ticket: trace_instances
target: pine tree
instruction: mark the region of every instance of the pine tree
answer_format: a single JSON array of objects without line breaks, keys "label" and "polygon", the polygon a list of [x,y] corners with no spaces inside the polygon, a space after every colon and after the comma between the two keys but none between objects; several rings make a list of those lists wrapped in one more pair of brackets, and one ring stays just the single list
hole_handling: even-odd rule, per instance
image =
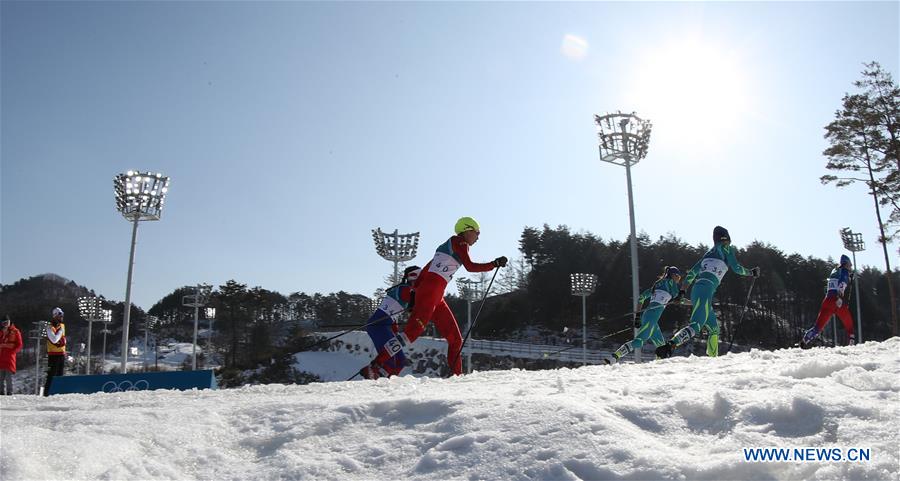
[{"label": "pine tree", "polygon": [[876,217],[880,232],[879,240],[883,248],[891,309],[892,333],[897,336],[897,305],[893,286],[887,245],[892,236],[885,235],[889,224],[882,217],[880,206],[892,203],[896,209],[898,174],[900,160],[897,140],[900,121],[897,107],[900,103],[900,94],[887,73],[883,72],[878,64],[872,62],[863,73],[864,80],[854,83],[858,88],[865,88],[863,93],[845,94],[842,100],[842,109],[836,112],[834,121],[827,125],[825,137],[831,144],[823,153],[827,157],[826,169],[845,173],[846,176],[824,175],[820,179],[824,185],[835,181],[837,188],[859,182],[864,183],[874,200]]},{"label": "pine tree", "polygon": [[854,83],[856,87],[862,89],[867,97],[873,116],[874,126],[881,132],[880,142],[877,148],[881,155],[878,165],[884,169],[885,175],[878,183],[881,205],[891,205],[892,211],[886,226],[894,230],[887,235],[889,241],[895,238],[900,232],[900,176],[900,87],[894,83],[890,73],[883,70],[877,62],[866,63],[863,73],[863,79]]},{"label": "pine tree", "polygon": [[225,285],[220,285],[217,299],[224,308],[225,320],[230,324],[231,342],[230,353],[225,353],[230,355],[230,362],[228,366],[233,367],[237,365],[237,355],[239,347],[238,322],[246,322],[246,318],[243,314],[246,309],[244,305],[247,295],[246,284],[240,284],[233,280],[228,280]]}]

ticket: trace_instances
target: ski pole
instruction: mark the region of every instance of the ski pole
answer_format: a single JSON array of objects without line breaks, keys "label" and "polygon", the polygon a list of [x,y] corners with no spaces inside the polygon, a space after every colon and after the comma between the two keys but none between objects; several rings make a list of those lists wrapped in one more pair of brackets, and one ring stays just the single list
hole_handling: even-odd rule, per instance
[{"label": "ski pole", "polygon": [[[633,330],[633,327],[630,327],[614,332],[598,338],[591,338],[588,340],[597,341],[602,340],[613,336]],[[544,358],[554,355],[558,354],[577,347],[581,347],[582,346],[573,345],[551,353],[544,353]]]},{"label": "ski pole", "polygon": [[460,357],[465,344],[471,333],[485,304],[486,298],[499,271],[499,265],[495,270],[487,288],[485,290],[478,310],[471,324],[468,328],[465,336],[459,350],[452,359],[452,362],[449,362],[449,356],[448,359],[448,367],[453,365],[458,358]]},{"label": "ski pole", "polygon": [[380,322],[397,314],[400,314],[410,309],[405,307],[405,309],[391,313],[386,313],[386,315],[358,326],[353,327],[336,335],[309,345],[302,348],[301,351],[306,351],[311,348],[343,336],[355,330],[361,329]]},{"label": "ski pole", "polygon": [[748,308],[753,288],[755,283],[756,277],[752,278],[750,288],[749,286],[747,297],[740,317],[732,335],[728,350],[725,354],[731,352],[736,336],[740,329],[745,314]]},{"label": "ski pole", "polygon": [[[613,320],[635,314],[639,314],[654,309],[663,308],[667,305],[657,305],[655,306],[649,306],[645,308],[625,313],[624,314],[607,318],[600,318],[600,320]],[[629,327],[598,338],[594,338],[588,339],[595,341],[602,340],[627,331],[634,328]],[[574,345],[551,353],[545,353],[543,357],[547,357],[581,346]],[[676,305],[690,305],[688,304],[680,303]]]},{"label": "ski pole", "polygon": [[618,315],[610,317],[602,317],[597,320],[614,320],[632,315],[639,314],[643,313],[643,312],[655,309],[668,307],[669,305],[682,306],[690,306],[690,300],[686,298],[676,303],[674,302],[667,304],[663,305],[649,306],[645,308],[629,311],[625,313]]}]

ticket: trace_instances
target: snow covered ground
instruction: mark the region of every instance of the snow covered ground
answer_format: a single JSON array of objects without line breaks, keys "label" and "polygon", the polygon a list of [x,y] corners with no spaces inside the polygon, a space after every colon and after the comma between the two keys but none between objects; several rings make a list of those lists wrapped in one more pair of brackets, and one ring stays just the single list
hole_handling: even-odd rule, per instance
[{"label": "snow covered ground", "polygon": [[[375,381],[334,382],[305,385],[267,385],[215,391],[165,391],[41,397],[18,395],[0,399],[0,476],[3,480],[92,479],[241,479],[381,480],[396,479],[447,480],[742,479],[847,479],[896,480],[900,474],[900,337],[886,341],[833,349],[757,351],[718,358],[692,357],[647,363],[540,371],[490,371],[449,379],[406,376]],[[840,448],[843,461],[747,462],[743,448]],[[868,461],[846,461],[851,448],[869,449]]]}]

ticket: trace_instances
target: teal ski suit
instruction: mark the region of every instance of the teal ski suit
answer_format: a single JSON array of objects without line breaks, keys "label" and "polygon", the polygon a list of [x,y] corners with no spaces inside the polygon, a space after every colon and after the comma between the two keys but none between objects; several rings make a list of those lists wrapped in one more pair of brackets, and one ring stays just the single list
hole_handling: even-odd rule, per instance
[{"label": "teal ski suit", "polygon": [[738,274],[744,276],[752,275],[751,270],[741,265],[735,257],[735,249],[730,243],[718,242],[687,272],[684,281],[685,288],[695,283],[691,292],[692,310],[690,324],[676,333],[670,342],[677,347],[683,344],[701,332],[704,328],[708,330],[707,355],[713,357],[718,356],[718,339],[720,330],[712,304],[712,300],[718,286],[729,268]]},{"label": "teal ski suit", "polygon": [[613,355],[616,360],[640,348],[649,340],[656,348],[665,343],[665,339],[658,325],[659,320],[667,304],[679,295],[680,287],[673,279],[666,277],[656,281],[652,287],[640,293],[637,304],[642,305],[645,301],[650,300],[648,307],[643,310],[641,317],[641,324],[633,340],[622,345]]}]

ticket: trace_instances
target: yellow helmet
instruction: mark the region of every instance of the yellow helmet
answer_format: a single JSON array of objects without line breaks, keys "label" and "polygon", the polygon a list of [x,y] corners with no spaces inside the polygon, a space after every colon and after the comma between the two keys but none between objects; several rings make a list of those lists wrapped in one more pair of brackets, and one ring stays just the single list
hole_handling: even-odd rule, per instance
[{"label": "yellow helmet", "polygon": [[471,230],[480,231],[479,224],[473,218],[469,217],[462,217],[456,222],[455,227],[455,233],[460,234],[467,230]]}]

